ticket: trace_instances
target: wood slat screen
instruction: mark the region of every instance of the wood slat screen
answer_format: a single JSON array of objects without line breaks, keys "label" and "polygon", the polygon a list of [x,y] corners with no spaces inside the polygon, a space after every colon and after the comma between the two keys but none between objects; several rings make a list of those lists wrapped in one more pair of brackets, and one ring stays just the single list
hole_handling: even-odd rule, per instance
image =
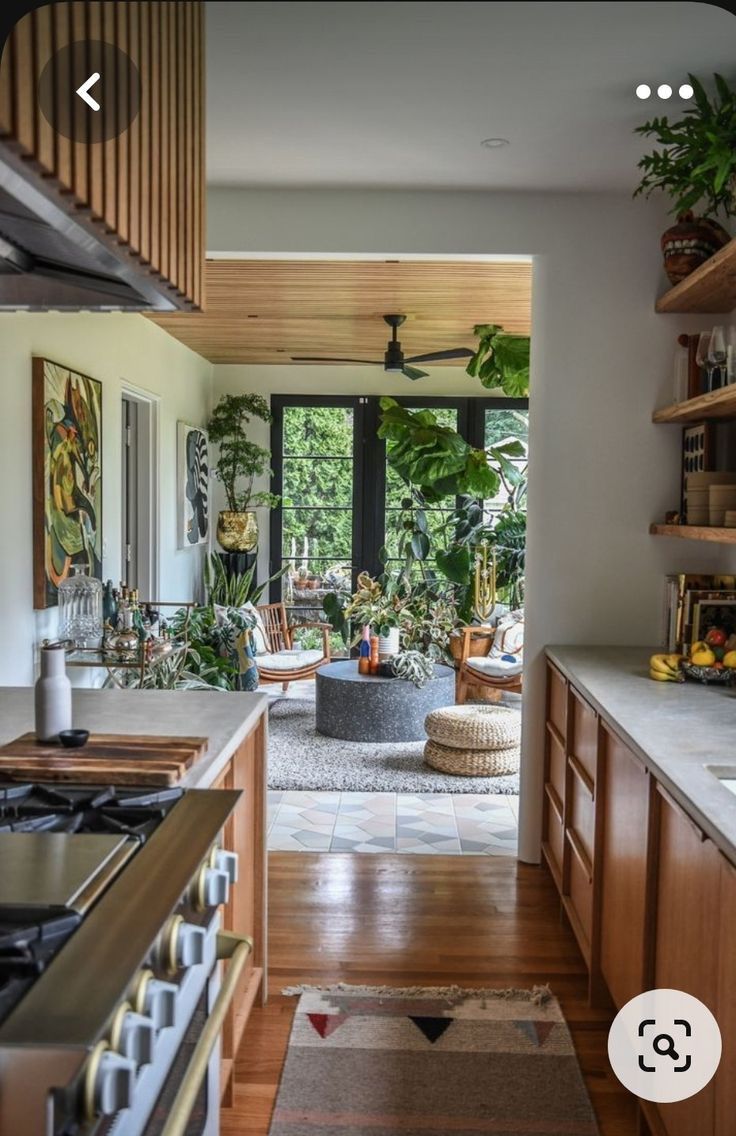
[{"label": "wood slat screen", "polygon": [[[18,22],[5,46],[0,64],[0,141],[26,159],[29,176],[39,177],[75,202],[104,233],[112,234],[146,270],[170,287],[169,295],[182,309],[203,307],[204,225],[204,12],[200,0],[154,0],[103,2],[99,0],[64,0],[33,11]],[[49,58],[68,42],[92,39],[108,41],[130,56],[141,74],[142,94],[140,112],[126,131],[108,142],[77,144],[56,133],[44,118],[37,99],[37,82]],[[69,77],[58,73],[55,80],[60,97],[69,97]]]}]

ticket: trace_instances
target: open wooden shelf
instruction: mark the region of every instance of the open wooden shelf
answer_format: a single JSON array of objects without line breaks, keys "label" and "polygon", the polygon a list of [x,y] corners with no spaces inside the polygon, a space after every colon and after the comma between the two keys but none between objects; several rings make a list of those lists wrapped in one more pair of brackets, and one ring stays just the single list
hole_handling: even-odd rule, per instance
[{"label": "open wooden shelf", "polygon": [[672,537],[682,539],[727,544],[736,543],[736,528],[659,524],[652,524],[649,530],[651,535]]},{"label": "open wooden shelf", "polygon": [[697,397],[678,404],[674,404],[653,412],[652,422],[680,424],[695,423],[705,420],[723,420],[736,418],[736,382],[726,387]]},{"label": "open wooden shelf", "polygon": [[733,239],[691,274],[660,297],[656,304],[656,311],[663,313],[730,313],[736,306],[736,239]]}]

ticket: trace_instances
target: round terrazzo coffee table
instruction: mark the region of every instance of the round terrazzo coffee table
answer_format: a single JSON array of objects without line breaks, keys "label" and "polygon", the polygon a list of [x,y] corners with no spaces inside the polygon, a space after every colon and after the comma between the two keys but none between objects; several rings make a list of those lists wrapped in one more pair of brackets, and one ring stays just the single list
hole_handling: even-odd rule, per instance
[{"label": "round terrazzo coffee table", "polygon": [[436,664],[434,676],[421,689],[402,679],[359,675],[357,660],[342,660],[325,665],[316,672],[316,732],[331,737],[360,742],[393,742],[426,741],[424,721],[429,711],[455,703],[455,673],[452,668]]}]

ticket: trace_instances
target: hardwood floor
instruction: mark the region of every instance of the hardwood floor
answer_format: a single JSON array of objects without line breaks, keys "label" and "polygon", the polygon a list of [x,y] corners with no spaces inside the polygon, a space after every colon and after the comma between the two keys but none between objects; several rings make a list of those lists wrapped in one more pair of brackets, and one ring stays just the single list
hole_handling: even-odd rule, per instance
[{"label": "hardwood floor", "polygon": [[322,984],[338,981],[394,985],[530,986],[547,982],[559,999],[570,1026],[602,1136],[637,1136],[636,1102],[614,1078],[608,1067],[606,1044],[609,1015],[586,1005],[587,975],[571,931],[560,918],[557,893],[545,868],[523,865],[507,858],[287,853],[269,854],[269,1003],[254,1010],[238,1056],[233,1110],[223,1113],[222,1136],[266,1136],[296,1001],[279,994],[284,986],[304,982]]}]

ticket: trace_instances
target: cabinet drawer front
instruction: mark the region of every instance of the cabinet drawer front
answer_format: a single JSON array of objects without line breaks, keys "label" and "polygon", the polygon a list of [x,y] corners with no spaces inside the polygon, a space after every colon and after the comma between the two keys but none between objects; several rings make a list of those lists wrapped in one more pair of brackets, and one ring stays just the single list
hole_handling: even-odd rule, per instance
[{"label": "cabinet drawer front", "polygon": [[594,856],[595,805],[589,787],[575,770],[572,764],[570,782],[570,799],[568,811],[568,824],[586,853],[588,859],[592,864]]},{"label": "cabinet drawer front", "polygon": [[564,803],[565,796],[566,762],[564,747],[553,724],[547,723],[547,763],[546,780],[553,785],[560,801]]},{"label": "cabinet drawer front", "polygon": [[568,749],[577,759],[592,780],[595,780],[596,770],[598,728],[598,715],[573,689],[572,708],[572,739]]},{"label": "cabinet drawer front", "polygon": [[558,811],[560,807],[560,803],[556,795],[554,788],[548,785],[545,792],[544,837],[545,846],[553,862],[553,867],[557,874],[557,883],[561,881],[562,873],[564,842],[564,829],[561,815]]},{"label": "cabinet drawer front", "polygon": [[568,907],[572,907],[574,913],[573,926],[578,936],[580,947],[587,959],[589,955],[592,930],[593,900],[592,867],[578,839],[572,831],[568,829],[566,836],[569,846],[569,873],[567,893],[568,899]]},{"label": "cabinet drawer front", "polygon": [[548,717],[564,740],[566,736],[567,726],[567,705],[568,683],[560,673],[553,665],[548,663],[547,673],[548,691]]}]

